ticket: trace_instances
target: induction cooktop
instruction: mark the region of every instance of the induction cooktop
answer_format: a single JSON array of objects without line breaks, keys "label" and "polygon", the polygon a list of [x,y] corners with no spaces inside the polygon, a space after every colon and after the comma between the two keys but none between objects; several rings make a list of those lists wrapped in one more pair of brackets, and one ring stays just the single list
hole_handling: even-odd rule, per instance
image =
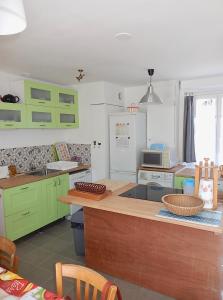
[{"label": "induction cooktop", "polygon": [[150,185],[144,185],[140,184],[123,193],[118,196],[130,198],[135,198],[141,200],[146,200],[160,202],[161,202],[162,195],[163,196],[167,194],[182,194],[183,192],[183,190],[182,189],[178,189],[160,186]]}]

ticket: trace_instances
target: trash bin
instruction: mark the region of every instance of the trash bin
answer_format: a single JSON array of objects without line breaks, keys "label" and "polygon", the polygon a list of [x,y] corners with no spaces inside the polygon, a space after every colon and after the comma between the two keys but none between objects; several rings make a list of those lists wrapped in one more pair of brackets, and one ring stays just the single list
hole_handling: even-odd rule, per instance
[{"label": "trash bin", "polygon": [[74,245],[75,251],[78,256],[84,256],[85,254],[84,232],[84,224],[83,209],[80,209],[72,215],[71,220],[71,228],[73,228],[73,233]]}]

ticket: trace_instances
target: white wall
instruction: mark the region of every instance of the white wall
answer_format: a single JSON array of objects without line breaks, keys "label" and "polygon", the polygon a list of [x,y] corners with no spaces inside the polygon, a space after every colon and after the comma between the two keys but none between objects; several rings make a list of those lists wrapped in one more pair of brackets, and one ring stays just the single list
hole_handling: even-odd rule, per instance
[{"label": "white wall", "polygon": [[[147,114],[147,140],[148,144],[159,142],[160,143],[165,143],[171,147],[177,147],[177,139],[178,134],[177,129],[178,115],[178,94],[179,86],[177,81],[164,81],[160,82],[153,82],[154,90],[160,97],[164,103],[160,105],[148,105]],[[147,90],[148,86],[144,85],[142,86],[126,87],[124,90],[125,102],[127,106],[132,103],[138,103]]]}]

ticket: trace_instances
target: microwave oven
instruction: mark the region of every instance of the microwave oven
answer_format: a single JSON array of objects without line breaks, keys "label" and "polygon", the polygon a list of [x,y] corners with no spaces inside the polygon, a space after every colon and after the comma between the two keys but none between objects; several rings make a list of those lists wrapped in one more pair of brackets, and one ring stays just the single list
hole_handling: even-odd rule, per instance
[{"label": "microwave oven", "polygon": [[174,167],[176,164],[176,157],[174,149],[166,148],[165,149],[160,151],[156,150],[152,150],[148,149],[142,150],[142,154],[141,165],[143,167],[165,168],[167,168],[168,169]]}]

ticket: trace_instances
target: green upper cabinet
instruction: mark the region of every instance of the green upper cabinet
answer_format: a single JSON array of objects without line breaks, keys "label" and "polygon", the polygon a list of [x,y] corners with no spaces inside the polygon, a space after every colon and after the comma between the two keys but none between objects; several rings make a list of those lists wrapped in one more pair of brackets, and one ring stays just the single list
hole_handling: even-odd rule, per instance
[{"label": "green upper cabinet", "polygon": [[72,89],[65,88],[61,88],[57,87],[55,88],[56,98],[56,106],[63,108],[73,108],[77,107],[78,99],[77,92]]},{"label": "green upper cabinet", "polygon": [[25,107],[26,107],[24,104],[0,103],[0,128],[25,128],[27,124],[26,123],[26,111]]},{"label": "green upper cabinet", "polygon": [[28,127],[31,128],[55,128],[56,126],[56,119],[55,108],[47,107],[43,106],[31,105],[27,105],[27,119]]},{"label": "green upper cabinet", "polygon": [[60,128],[75,128],[79,127],[79,122],[78,111],[73,108],[71,109],[65,109],[57,108],[56,111],[57,127]]},{"label": "green upper cabinet", "polygon": [[27,104],[36,105],[55,106],[56,102],[56,99],[55,86],[49,84],[38,82],[28,80],[24,80],[24,89],[25,103]]}]

